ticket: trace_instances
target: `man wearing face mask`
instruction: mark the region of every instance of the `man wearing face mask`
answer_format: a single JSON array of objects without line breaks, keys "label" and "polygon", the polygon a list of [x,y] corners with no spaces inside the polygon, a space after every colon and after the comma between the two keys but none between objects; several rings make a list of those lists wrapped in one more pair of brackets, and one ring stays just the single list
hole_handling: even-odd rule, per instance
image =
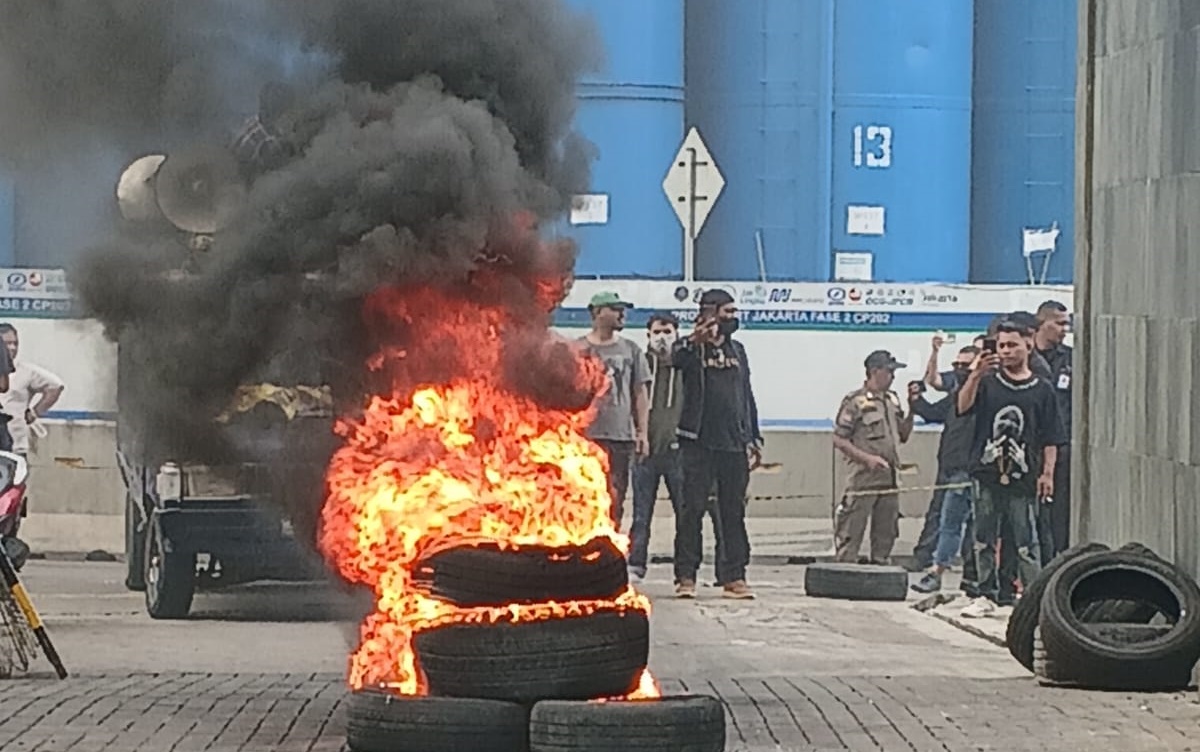
[{"label": "man wearing face mask", "polygon": [[896,371],[907,368],[887,351],[873,351],[864,362],[866,377],[863,386],[847,395],[838,409],[833,444],[854,466],[845,494],[834,509],[834,531],[837,561],[852,563],[857,560],[869,518],[871,524],[870,541],[870,562],[880,564],[888,563],[895,540],[898,536],[899,506],[896,475],[899,465],[899,445],[908,441],[913,428],[913,416],[911,409],[905,416],[898,396],[891,389]]},{"label": "man wearing face mask", "polygon": [[649,425],[649,455],[637,461],[633,468],[633,515],[629,569],[634,578],[640,580],[646,576],[651,525],[660,482],[665,482],[673,509],[678,514],[682,499],[683,473],[679,453],[679,440],[676,434],[683,405],[683,380],[681,371],[674,365],[673,358],[678,339],[679,320],[671,313],[654,313],[648,321],[648,355],[651,375]]},{"label": "man wearing face mask", "polygon": [[700,313],[693,334],[675,351],[674,364],[682,373],[684,399],[678,427],[684,476],[683,498],[676,521],[674,565],[677,597],[695,598],[696,580],[702,557],[702,522],[714,478],[717,486],[717,536],[721,542],[721,552],[716,561],[716,577],[727,598],[750,599],[755,597],[746,582],[746,570],[751,553],[744,518],[750,465],[760,457],[762,440],[746,351],[733,337],[739,326],[735,301],[727,291],[718,289],[705,291],[700,300]]}]

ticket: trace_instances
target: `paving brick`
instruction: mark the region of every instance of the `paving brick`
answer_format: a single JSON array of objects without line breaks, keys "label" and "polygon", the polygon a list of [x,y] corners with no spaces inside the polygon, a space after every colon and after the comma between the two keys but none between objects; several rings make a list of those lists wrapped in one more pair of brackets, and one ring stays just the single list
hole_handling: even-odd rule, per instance
[{"label": "paving brick", "polygon": [[[1179,751],[1200,749],[1200,706],[1191,695],[1143,695],[1046,689],[1026,679],[988,680],[951,677],[896,678],[755,676],[744,678],[678,677],[662,679],[665,692],[713,694],[721,699],[728,712],[728,749],[733,752],[836,750],[892,750],[920,752],[1072,750]],[[10,752],[344,752],[343,683],[338,675],[158,674],[73,677],[69,682],[7,681],[0,696],[0,749]]]}]

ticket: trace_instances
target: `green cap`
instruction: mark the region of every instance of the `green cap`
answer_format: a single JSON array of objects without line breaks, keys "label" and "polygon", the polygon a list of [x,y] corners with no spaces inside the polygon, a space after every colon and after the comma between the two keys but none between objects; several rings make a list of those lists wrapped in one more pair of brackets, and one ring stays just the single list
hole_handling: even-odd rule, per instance
[{"label": "green cap", "polygon": [[616,292],[600,292],[592,296],[589,305],[590,308],[618,307],[633,308],[633,304],[623,301]]}]

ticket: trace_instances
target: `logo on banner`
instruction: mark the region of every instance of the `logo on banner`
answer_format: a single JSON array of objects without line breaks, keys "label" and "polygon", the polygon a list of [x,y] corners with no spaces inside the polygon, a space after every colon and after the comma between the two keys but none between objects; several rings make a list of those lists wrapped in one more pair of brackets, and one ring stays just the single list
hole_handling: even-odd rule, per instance
[{"label": "logo on banner", "polygon": [[831,287],[827,292],[827,301],[832,305],[841,305],[845,304],[847,297],[847,291],[841,287]]},{"label": "logo on banner", "polygon": [[764,285],[756,285],[742,289],[739,299],[739,304],[746,305],[765,305],[768,301],[769,291]]}]

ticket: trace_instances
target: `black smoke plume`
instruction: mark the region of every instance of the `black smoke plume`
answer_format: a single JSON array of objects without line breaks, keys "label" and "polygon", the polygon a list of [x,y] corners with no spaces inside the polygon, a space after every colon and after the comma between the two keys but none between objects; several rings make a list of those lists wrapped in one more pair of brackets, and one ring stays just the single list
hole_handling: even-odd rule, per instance
[{"label": "black smoke plume", "polygon": [[[238,386],[257,383],[330,385],[344,408],[366,392],[362,364],[378,343],[366,335],[361,303],[378,287],[462,284],[485,267],[508,270],[515,296],[535,295],[539,283],[528,270],[571,272],[575,250],[567,243],[511,242],[514,224],[555,221],[587,183],[590,146],[571,131],[577,78],[600,62],[593,28],[552,0],[0,0],[0,133],[0,170],[15,175],[26,203],[41,203],[22,235],[47,248],[43,264],[71,256],[70,281],[85,315],[99,319],[121,350],[121,423],[150,462],[175,456],[213,464],[244,461],[244,446],[213,417],[227,408]],[[113,190],[121,168],[138,157],[205,145],[228,147],[231,133],[259,109],[265,83],[279,150],[249,171],[240,210],[202,252],[168,222],[130,223],[120,218]],[[536,379],[524,378],[521,390],[537,391]]]},{"label": "black smoke plume", "polygon": [[0,0],[0,89],[7,170],[37,174],[41,162],[88,164],[100,155],[119,167],[142,155],[207,143],[225,147],[231,132],[258,107],[263,84],[274,82],[274,128],[283,147],[276,160],[251,172],[241,209],[205,251],[192,251],[185,236],[165,223],[134,225],[120,221],[112,192],[117,172],[81,179],[91,200],[106,202],[109,226],[87,225],[87,238],[100,238],[69,271],[85,314],[99,318],[122,351],[122,418],[155,454],[216,462],[236,459],[236,446],[213,417],[227,407],[238,385],[263,382],[333,385],[335,396],[351,401],[362,396],[362,364],[374,343],[363,334],[362,301],[378,287],[461,283],[485,266],[571,270],[574,250],[563,244],[507,243],[523,253],[555,255],[555,259],[498,259],[492,249],[520,216],[553,221],[587,185],[589,146],[571,131],[576,80],[600,60],[592,27],[554,0]]}]

